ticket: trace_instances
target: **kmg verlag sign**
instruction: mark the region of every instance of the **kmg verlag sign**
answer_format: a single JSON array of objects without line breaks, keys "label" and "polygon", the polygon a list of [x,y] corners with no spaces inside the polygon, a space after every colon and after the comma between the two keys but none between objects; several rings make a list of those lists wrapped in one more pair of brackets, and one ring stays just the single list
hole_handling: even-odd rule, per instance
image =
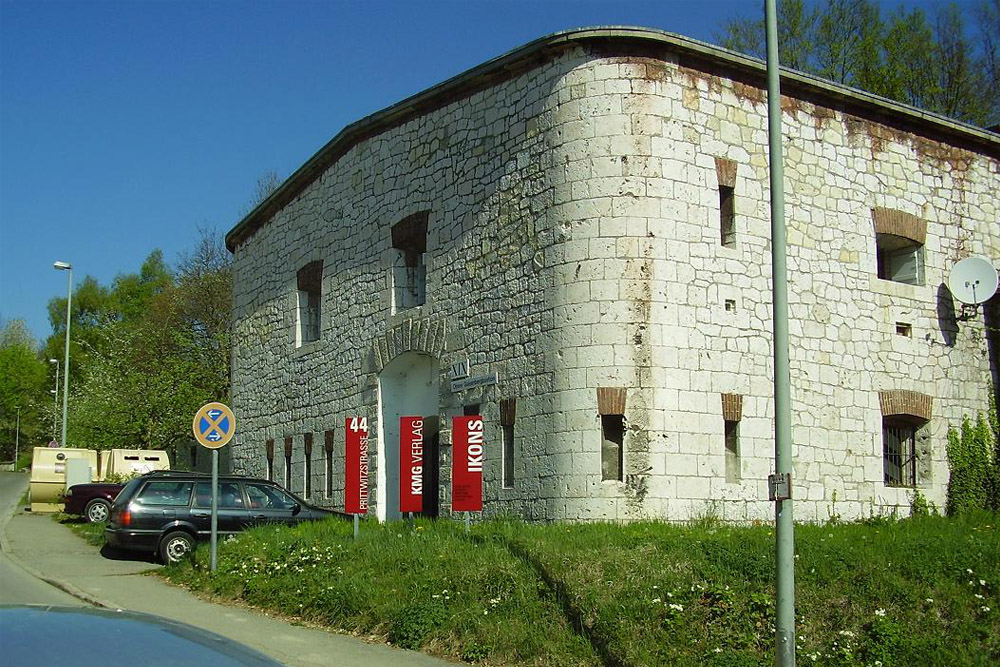
[{"label": "kmg verlag sign", "polygon": [[484,454],[484,424],[481,416],[454,416],[453,421],[453,472],[452,507],[453,511],[482,511],[482,477]]},{"label": "kmg verlag sign", "polygon": [[348,417],[345,424],[345,512],[349,514],[366,514],[368,510],[369,496],[369,462],[368,445],[369,439],[367,418]]},{"label": "kmg verlag sign", "polygon": [[424,421],[422,417],[405,416],[400,418],[400,492],[399,509],[401,513],[422,511],[423,489],[423,469]]}]

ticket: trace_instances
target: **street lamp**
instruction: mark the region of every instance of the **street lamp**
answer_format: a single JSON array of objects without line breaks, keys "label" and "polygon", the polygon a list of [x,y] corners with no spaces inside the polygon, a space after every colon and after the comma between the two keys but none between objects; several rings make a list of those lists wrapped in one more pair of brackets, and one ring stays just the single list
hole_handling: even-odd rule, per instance
[{"label": "street lamp", "polygon": [[63,398],[61,439],[60,446],[65,447],[66,445],[68,398],[69,364],[70,342],[71,308],[72,286],[73,288],[72,275],[72,266],[69,262],[55,261],[53,267],[57,270],[64,270],[68,272],[67,312],[66,317],[65,348],[65,356],[63,370],[64,375]]},{"label": "street lamp", "polygon": [[16,426],[15,452],[14,461],[14,471],[17,472],[17,462],[19,450],[19,421],[20,405],[15,406],[17,411]]},{"label": "street lamp", "polygon": [[58,359],[50,358],[48,363],[54,364],[56,369],[55,384],[54,390],[50,390],[54,395],[53,429],[53,440],[58,436],[57,422],[58,416],[58,398],[59,376],[60,365]]}]

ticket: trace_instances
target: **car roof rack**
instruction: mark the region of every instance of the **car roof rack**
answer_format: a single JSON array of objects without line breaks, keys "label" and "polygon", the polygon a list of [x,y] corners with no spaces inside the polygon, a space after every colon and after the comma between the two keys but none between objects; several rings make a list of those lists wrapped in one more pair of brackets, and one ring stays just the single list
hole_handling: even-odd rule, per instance
[{"label": "car roof rack", "polygon": [[161,477],[182,476],[189,477],[193,476],[200,477],[209,477],[211,474],[198,471],[165,470],[164,470],[155,470],[147,473],[143,476],[150,477]]}]

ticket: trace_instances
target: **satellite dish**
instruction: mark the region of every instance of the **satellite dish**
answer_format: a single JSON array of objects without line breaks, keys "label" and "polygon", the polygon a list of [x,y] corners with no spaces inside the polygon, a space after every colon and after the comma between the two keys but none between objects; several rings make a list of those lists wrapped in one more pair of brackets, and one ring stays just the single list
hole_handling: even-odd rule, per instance
[{"label": "satellite dish", "polygon": [[962,260],[956,263],[951,270],[948,281],[948,286],[953,296],[964,304],[975,305],[983,303],[991,298],[997,290],[998,284],[998,273],[989,260],[983,257],[974,256]]}]

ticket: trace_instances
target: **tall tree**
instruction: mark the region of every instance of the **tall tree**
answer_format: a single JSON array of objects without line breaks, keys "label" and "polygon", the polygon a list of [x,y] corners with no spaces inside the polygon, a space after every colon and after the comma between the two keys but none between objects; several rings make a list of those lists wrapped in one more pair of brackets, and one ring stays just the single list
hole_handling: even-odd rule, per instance
[{"label": "tall tree", "polygon": [[38,443],[47,432],[43,430],[43,409],[48,403],[44,400],[46,371],[44,363],[38,357],[35,342],[23,320],[17,319],[5,323],[0,331],[0,434],[0,459],[9,460],[13,457],[16,441],[20,441],[22,453]]},{"label": "tall tree", "polygon": [[988,102],[989,112],[988,123],[996,125],[1000,124],[1000,0],[982,0],[976,9],[976,19],[979,27],[980,55],[979,67],[984,73],[987,87],[985,91]]},{"label": "tall tree", "polygon": [[228,253],[224,249],[220,235],[204,230],[194,250],[183,255],[175,272],[166,267],[158,250],[149,256],[138,274],[118,275],[108,297],[116,307],[98,328],[82,386],[71,395],[70,441],[77,445],[102,449],[117,447],[167,448],[190,438],[190,421],[196,409],[208,401],[228,399],[230,346],[229,337],[232,295]]},{"label": "tall tree", "polygon": [[[932,22],[918,9],[907,11],[901,7],[884,18],[874,0],[780,0],[778,4],[779,56],[783,65],[810,72],[839,83],[856,87],[915,106],[975,124],[985,125],[1000,120],[1000,85],[997,46],[1000,41],[1000,0],[982,0],[976,11],[979,39],[967,29],[961,9],[953,3],[937,5]],[[720,39],[722,46],[761,58],[765,55],[764,20],[738,17],[724,23]]]}]

